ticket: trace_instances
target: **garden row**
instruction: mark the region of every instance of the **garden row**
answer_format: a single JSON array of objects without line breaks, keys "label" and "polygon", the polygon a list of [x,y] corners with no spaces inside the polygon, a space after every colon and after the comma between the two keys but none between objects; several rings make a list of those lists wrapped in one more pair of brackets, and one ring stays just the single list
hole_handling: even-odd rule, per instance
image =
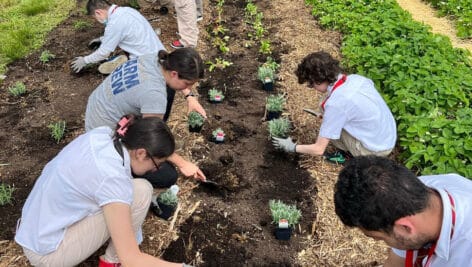
[{"label": "garden row", "polygon": [[307,0],[313,7],[312,13],[319,21],[322,26],[333,28],[343,33],[344,37],[341,50],[343,55],[344,64],[349,70],[371,78],[383,95],[397,120],[399,143],[401,150],[401,158],[407,166],[415,168],[423,174],[453,172],[472,177],[472,109],[469,102],[472,97],[472,65],[467,51],[453,48],[446,37],[430,33],[427,27],[412,20],[411,15],[402,10],[394,0],[372,1],[366,5],[364,1],[348,0]]},{"label": "garden row", "polygon": [[457,36],[463,38],[472,38],[472,1],[468,0],[450,0],[446,1],[440,0],[422,0],[431,3],[432,6],[438,9],[438,16],[450,16],[454,19],[457,32]]}]

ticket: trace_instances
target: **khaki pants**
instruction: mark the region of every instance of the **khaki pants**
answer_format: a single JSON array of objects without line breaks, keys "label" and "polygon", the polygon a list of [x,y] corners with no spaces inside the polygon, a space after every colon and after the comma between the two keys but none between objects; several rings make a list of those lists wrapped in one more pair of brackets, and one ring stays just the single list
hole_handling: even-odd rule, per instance
[{"label": "khaki pants", "polygon": [[180,37],[180,42],[186,47],[196,47],[198,39],[199,31],[197,25],[197,9],[196,5],[195,0],[175,0],[175,7],[177,18],[178,29]]},{"label": "khaki pants", "polygon": [[342,130],[341,137],[340,139],[332,140],[331,141],[332,144],[339,149],[346,151],[348,151],[354,156],[374,155],[379,156],[387,156],[391,153],[392,149],[381,151],[375,152],[368,149],[364,147],[360,141],[356,139],[347,132],[344,130]]},{"label": "khaki pants", "polygon": [[[197,16],[199,17],[203,16],[203,0],[195,0],[196,6]],[[164,6],[170,9],[174,8],[174,0],[161,0],[160,3],[161,6]]]},{"label": "khaki pants", "polygon": [[[75,266],[85,260],[98,250],[110,238],[104,216],[101,211],[100,213],[87,217],[67,228],[64,237],[57,250],[49,254],[43,256],[35,253],[23,247],[25,255],[33,266],[55,267],[64,266]],[[131,207],[131,213],[132,225],[136,234],[140,230],[149,209],[152,196],[153,189],[151,185],[147,180],[141,179],[133,179],[134,197]],[[108,262],[119,262],[112,240],[110,241],[104,256],[104,260]]]}]

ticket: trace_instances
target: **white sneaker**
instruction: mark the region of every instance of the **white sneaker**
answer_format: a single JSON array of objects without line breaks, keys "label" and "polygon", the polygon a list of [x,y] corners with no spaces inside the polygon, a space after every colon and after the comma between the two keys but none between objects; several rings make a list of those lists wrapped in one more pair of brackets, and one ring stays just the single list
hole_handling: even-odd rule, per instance
[{"label": "white sneaker", "polygon": [[111,58],[107,61],[103,63],[98,67],[98,71],[103,74],[108,74],[112,73],[115,69],[127,61],[129,59],[124,55],[120,55]]},{"label": "white sneaker", "polygon": [[201,16],[197,16],[197,22],[204,20],[203,19],[203,17]]}]

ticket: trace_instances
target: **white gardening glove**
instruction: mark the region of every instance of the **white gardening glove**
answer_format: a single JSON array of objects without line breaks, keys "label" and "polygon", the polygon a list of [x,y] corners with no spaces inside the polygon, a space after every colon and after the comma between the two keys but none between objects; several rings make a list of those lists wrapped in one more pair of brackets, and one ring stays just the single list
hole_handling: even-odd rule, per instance
[{"label": "white gardening glove", "polygon": [[191,265],[183,263],[183,265],[181,266],[186,267],[193,267],[195,266]]},{"label": "white gardening glove", "polygon": [[72,63],[71,64],[72,69],[77,73],[79,72],[87,65],[84,58],[84,57],[79,56],[81,57],[76,57]]},{"label": "white gardening glove", "polygon": [[97,37],[99,38],[95,38],[91,40],[88,44],[88,48],[94,50],[100,47],[101,43],[102,43],[101,38],[102,37]]},{"label": "white gardening glove", "polygon": [[283,150],[286,152],[295,152],[296,145],[297,144],[293,142],[291,137],[285,138],[272,137],[272,142],[275,147]]}]

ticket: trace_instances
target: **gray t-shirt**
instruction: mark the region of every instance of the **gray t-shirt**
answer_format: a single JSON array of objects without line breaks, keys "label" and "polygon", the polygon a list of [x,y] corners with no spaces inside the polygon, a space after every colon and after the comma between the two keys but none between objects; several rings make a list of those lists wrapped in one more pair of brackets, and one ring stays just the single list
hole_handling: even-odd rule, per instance
[{"label": "gray t-shirt", "polygon": [[157,54],[151,54],[128,60],[114,71],[93,91],[88,100],[85,116],[85,129],[87,131],[100,126],[108,126],[114,130],[118,121],[123,115],[132,113],[135,114],[164,114],[166,110],[167,100],[166,83],[162,73],[160,64],[158,63]]}]

